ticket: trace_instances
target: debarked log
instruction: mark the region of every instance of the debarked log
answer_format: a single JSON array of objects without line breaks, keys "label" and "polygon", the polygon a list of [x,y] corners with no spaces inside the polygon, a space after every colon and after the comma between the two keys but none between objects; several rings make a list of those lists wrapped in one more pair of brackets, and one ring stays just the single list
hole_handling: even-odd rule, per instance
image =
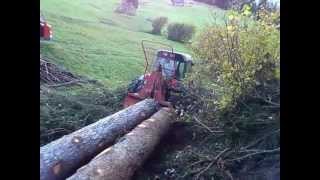
[{"label": "debarked log", "polygon": [[57,180],[64,179],[71,175],[80,167],[84,165],[103,150],[112,145],[116,139],[127,133],[144,120],[148,118],[157,111],[158,105],[153,99],[147,99],[140,102],[96,122],[50,143],[40,148],[40,180]]},{"label": "debarked log", "polygon": [[167,132],[173,119],[175,115],[173,110],[168,108],[163,108],[148,119],[144,121],[129,133],[122,138],[119,142],[103,151],[88,163],[88,164],[77,170],[77,172],[66,180],[128,180],[132,177],[134,173],[143,163],[148,157],[154,149],[159,142],[161,137]]}]

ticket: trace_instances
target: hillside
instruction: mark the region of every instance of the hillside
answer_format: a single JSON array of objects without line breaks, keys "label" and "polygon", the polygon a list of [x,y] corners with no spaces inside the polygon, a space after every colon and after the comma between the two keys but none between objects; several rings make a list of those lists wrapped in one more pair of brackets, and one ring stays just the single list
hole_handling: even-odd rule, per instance
[{"label": "hillside", "polygon": [[[145,60],[141,45],[142,39],[171,45],[175,50],[192,55],[195,62],[191,70],[180,82],[182,93],[171,93],[174,85],[166,82],[161,87],[165,87],[165,99],[173,103],[176,117],[171,119],[170,128],[160,137],[156,135],[149,150],[142,150],[133,144],[138,153],[130,157],[137,157],[144,153],[146,159],[141,165],[137,161],[130,165],[120,165],[126,169],[131,169],[131,165],[135,166],[133,180],[162,179],[243,179],[250,180],[258,179],[269,180],[279,179],[280,166],[280,28],[280,10],[272,11],[261,9],[257,14],[247,5],[241,10],[224,10],[199,2],[188,0],[185,6],[171,6],[171,0],[139,0],[139,7],[134,17],[113,12],[120,5],[120,0],[41,0],[41,11],[53,29],[53,41],[40,41],[40,76],[45,75],[49,81],[40,80],[40,149],[61,140],[62,144],[73,144],[76,150],[89,145],[80,141],[76,133],[75,141],[64,141],[62,137],[71,137],[73,133],[82,131],[84,127],[96,127],[89,126],[101,119],[116,114],[121,110],[131,112],[130,107],[124,109],[124,98],[127,94],[130,81],[145,72]],[[177,22],[195,26],[195,36],[184,43],[168,40],[166,26],[161,36],[152,34],[152,19],[162,16],[167,17],[169,23]],[[97,141],[80,155],[72,154],[64,157],[86,157],[85,153],[97,151],[108,148]],[[102,135],[97,135],[97,129],[84,131],[85,139],[91,142],[93,136],[106,140]],[[127,128],[128,122],[124,121],[122,128],[109,130],[113,134],[121,129],[125,133],[132,135]],[[80,82],[61,85],[60,76],[68,76],[62,78],[75,80]],[[114,135],[111,145],[118,145],[124,138],[120,135]],[[145,112],[141,108],[131,110],[140,118],[145,117]],[[149,137],[148,133],[143,133],[135,140],[138,142],[145,137]],[[157,91],[146,91],[152,97],[157,98]],[[180,33],[187,31],[185,25],[180,23]],[[51,164],[60,171],[61,166],[60,162]],[[105,125],[101,129],[108,130],[110,121],[105,121]],[[121,117],[126,120],[133,114],[125,113]],[[176,71],[188,72],[178,64]],[[160,88],[152,83],[151,86],[141,85],[148,88]],[[53,151],[59,149],[62,154],[68,154],[54,145]],[[136,89],[141,81],[129,87]],[[136,126],[149,130],[144,124]],[[109,167],[102,158],[98,161]],[[57,153],[50,153],[55,161]],[[209,26],[214,23],[220,24],[217,26]],[[132,89],[133,94],[140,91]],[[100,133],[106,136],[110,137],[108,133]],[[59,161],[70,162],[60,158]],[[100,165],[97,170],[100,176]],[[133,152],[131,148],[123,148]],[[52,171],[49,165],[48,172]],[[141,123],[148,120],[142,119]]]},{"label": "hillside", "polygon": [[123,97],[129,82],[137,76],[142,74],[144,70],[145,62],[141,45],[141,40],[148,40],[170,44],[179,51],[192,53],[185,44],[180,43],[168,40],[165,36],[154,35],[149,33],[151,29],[151,23],[146,19],[150,19],[160,16],[167,16],[170,22],[185,22],[194,24],[200,29],[211,21],[211,16],[212,12],[216,12],[217,16],[222,18],[224,11],[199,3],[190,4],[184,7],[172,7],[168,0],[150,1],[141,1],[140,6],[137,12],[136,16],[127,16],[115,13],[114,10],[119,4],[119,0],[77,0],[73,1],[61,0],[47,0],[41,2],[41,12],[53,28],[54,37],[52,41],[40,41],[40,52],[42,56],[46,57],[59,66],[77,76],[86,77],[99,82],[98,84],[87,83],[80,86],[64,86],[53,88],[49,88],[41,86],[40,95],[40,122],[41,144],[44,144],[91,123],[99,119],[115,112],[122,108]]},{"label": "hillside", "polygon": [[208,6],[200,3],[190,4],[184,7],[172,7],[168,0],[152,1],[146,0],[141,2],[136,16],[130,16],[120,15],[113,12],[119,3],[118,0],[110,0],[106,1],[100,0],[78,0],[74,1],[60,0],[47,0],[41,2],[41,10],[50,24],[52,24],[54,32],[54,39],[51,43],[41,42],[41,53],[46,56],[53,59],[59,64],[63,65],[72,72],[98,80],[105,85],[112,88],[127,84],[134,77],[142,73],[144,68],[144,60],[140,42],[144,39],[171,44],[177,51],[189,52],[188,48],[183,44],[167,40],[164,36],[156,36],[147,32],[151,30],[151,23],[146,19],[151,19],[155,17],[162,16],[167,16],[170,22],[182,22],[194,24],[200,29],[204,26],[212,21],[211,17],[213,10],[217,16],[222,18],[223,14],[222,10],[208,7]]}]

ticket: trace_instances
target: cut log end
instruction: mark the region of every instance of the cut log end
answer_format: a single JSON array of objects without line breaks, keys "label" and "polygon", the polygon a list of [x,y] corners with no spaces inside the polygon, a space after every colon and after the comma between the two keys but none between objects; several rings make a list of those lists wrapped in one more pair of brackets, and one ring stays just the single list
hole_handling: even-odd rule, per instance
[{"label": "cut log end", "polygon": [[59,163],[53,167],[53,172],[55,175],[59,175],[61,171],[62,166],[61,163]]}]

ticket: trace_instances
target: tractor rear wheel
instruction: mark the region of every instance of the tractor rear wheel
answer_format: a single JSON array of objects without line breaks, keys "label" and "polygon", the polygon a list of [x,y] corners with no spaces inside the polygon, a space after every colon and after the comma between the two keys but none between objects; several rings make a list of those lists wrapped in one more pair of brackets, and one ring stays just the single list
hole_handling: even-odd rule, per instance
[{"label": "tractor rear wheel", "polygon": [[133,80],[132,81],[129,85],[128,88],[128,92],[131,93],[135,93],[139,91],[142,87],[144,82],[143,76],[139,76],[141,77],[138,77]]}]

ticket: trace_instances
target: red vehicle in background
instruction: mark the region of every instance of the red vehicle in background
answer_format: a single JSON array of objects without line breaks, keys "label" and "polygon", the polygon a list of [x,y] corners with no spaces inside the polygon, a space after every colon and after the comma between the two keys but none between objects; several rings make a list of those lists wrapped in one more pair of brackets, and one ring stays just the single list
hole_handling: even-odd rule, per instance
[{"label": "red vehicle in background", "polygon": [[49,40],[51,40],[53,36],[52,32],[52,28],[51,25],[46,22],[43,15],[41,13],[40,16],[40,39]]}]

